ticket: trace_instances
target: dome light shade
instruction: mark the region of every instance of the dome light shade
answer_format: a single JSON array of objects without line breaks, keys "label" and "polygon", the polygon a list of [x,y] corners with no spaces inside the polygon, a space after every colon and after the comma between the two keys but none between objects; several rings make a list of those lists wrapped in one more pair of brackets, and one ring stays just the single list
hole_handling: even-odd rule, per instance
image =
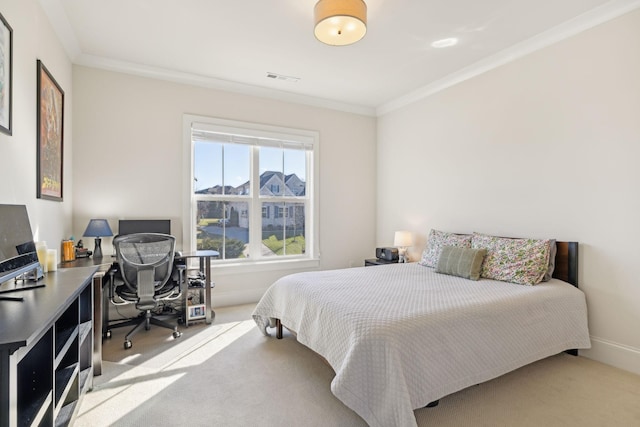
[{"label": "dome light shade", "polygon": [[316,4],[314,9],[315,27],[314,33],[316,38],[327,45],[340,46],[348,45],[359,41],[367,32],[366,23],[367,7],[363,0],[319,0]]}]

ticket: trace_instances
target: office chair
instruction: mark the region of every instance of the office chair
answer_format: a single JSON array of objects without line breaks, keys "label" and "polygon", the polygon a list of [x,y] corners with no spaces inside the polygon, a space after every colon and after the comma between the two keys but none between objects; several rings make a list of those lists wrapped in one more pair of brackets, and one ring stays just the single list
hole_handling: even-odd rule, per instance
[{"label": "office chair", "polygon": [[[160,301],[174,300],[181,297],[181,291],[184,274],[184,267],[180,265],[174,267],[175,237],[170,235],[154,233],[139,233],[115,236],[113,242],[116,251],[117,263],[117,268],[110,272],[110,289],[109,294],[111,302],[116,305],[129,304],[135,304],[136,308],[143,312],[138,318],[129,320],[113,325],[114,328],[129,325],[136,325],[125,337],[124,349],[132,348],[131,337],[144,327],[147,331],[152,324],[173,330],[173,338],[179,338],[181,334],[176,327],[164,321],[169,316],[156,316],[153,312],[158,306]],[[124,282],[116,286],[118,276]]]}]

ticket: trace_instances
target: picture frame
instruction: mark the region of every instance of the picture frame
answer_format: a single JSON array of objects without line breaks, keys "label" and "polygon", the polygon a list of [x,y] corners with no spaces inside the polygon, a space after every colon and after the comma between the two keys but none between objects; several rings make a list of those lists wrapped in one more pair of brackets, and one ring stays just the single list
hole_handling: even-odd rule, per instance
[{"label": "picture frame", "polygon": [[12,135],[12,91],[13,73],[12,69],[13,61],[13,31],[11,27],[0,12],[0,132],[10,135]]},{"label": "picture frame", "polygon": [[187,313],[187,320],[191,320],[204,319],[206,316],[206,308],[205,304],[197,304],[195,305],[190,305],[186,308],[188,308]]},{"label": "picture frame", "polygon": [[63,170],[64,92],[45,66],[39,59],[37,65],[37,198],[59,201],[63,201]]}]

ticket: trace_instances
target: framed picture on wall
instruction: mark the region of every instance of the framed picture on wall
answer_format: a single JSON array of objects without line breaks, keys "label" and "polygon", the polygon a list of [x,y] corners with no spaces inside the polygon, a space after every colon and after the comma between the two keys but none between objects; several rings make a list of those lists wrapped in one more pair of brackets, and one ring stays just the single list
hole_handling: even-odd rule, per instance
[{"label": "framed picture on wall", "polygon": [[63,128],[64,92],[41,61],[37,60],[37,187],[37,198],[62,201],[63,197]]},{"label": "framed picture on wall", "polygon": [[12,29],[0,13],[0,131],[9,135],[12,134],[12,53]]}]

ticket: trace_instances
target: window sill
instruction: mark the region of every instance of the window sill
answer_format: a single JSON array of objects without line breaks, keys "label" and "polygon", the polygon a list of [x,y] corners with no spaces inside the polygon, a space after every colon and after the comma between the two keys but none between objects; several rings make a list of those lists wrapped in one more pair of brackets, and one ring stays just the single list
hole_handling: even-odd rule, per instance
[{"label": "window sill", "polygon": [[212,262],[213,276],[221,276],[239,274],[244,274],[268,271],[297,270],[304,270],[318,268],[320,265],[320,260],[316,258],[314,259],[298,259],[271,261],[249,261],[233,263],[220,263]]}]

